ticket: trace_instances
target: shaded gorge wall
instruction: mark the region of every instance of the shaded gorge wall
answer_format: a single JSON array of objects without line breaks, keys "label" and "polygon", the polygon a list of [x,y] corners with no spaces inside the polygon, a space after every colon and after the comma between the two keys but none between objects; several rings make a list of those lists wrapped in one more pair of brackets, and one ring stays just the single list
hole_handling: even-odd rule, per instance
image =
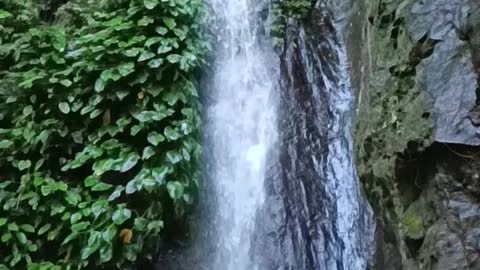
[{"label": "shaded gorge wall", "polygon": [[350,35],[361,44],[349,49],[355,85],[359,86],[357,113],[356,148],[357,168],[367,196],[374,209],[378,220],[376,269],[478,269],[478,202],[475,198],[478,191],[478,128],[477,115],[479,27],[478,1],[360,1],[355,18],[354,30]]}]

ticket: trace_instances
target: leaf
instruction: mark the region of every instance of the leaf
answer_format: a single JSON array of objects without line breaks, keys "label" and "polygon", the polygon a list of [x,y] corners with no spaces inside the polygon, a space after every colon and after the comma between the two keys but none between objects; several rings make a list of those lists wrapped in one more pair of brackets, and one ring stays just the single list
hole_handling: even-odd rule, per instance
[{"label": "leaf", "polygon": [[131,210],[127,209],[119,209],[115,211],[112,217],[113,222],[117,225],[121,225],[122,224],[131,217]]},{"label": "leaf", "polygon": [[135,126],[132,126],[130,134],[133,136],[137,135],[142,129],[142,127],[138,125],[133,125]]},{"label": "leaf", "polygon": [[81,199],[79,194],[75,192],[71,191],[67,191],[66,196],[65,198],[68,203],[74,206],[76,206],[80,200]]},{"label": "leaf", "polygon": [[58,29],[58,30],[54,32],[53,47],[59,51],[59,52],[63,52],[65,48],[66,44],[66,40],[65,31],[62,29]]},{"label": "leaf", "polygon": [[144,16],[143,18],[138,21],[137,25],[140,26],[146,26],[154,22],[154,19],[153,19],[149,17]]},{"label": "leaf", "polygon": [[71,224],[75,224],[76,223],[80,220],[81,220],[82,216],[82,214],[77,212],[78,213],[74,213],[70,218],[70,220]]},{"label": "leaf", "polygon": [[77,238],[78,238],[78,237],[80,234],[76,232],[74,232],[72,233],[66,237],[62,243],[61,244],[62,246],[65,245],[71,241]]},{"label": "leaf", "polygon": [[35,228],[32,225],[28,224],[24,224],[19,227],[24,231],[29,233],[33,233],[35,232]]},{"label": "leaf", "polygon": [[126,189],[123,187],[117,187],[117,189],[108,197],[108,201],[113,201],[121,196],[122,192]]},{"label": "leaf", "polygon": [[158,0],[144,0],[144,5],[147,9],[151,10],[155,8],[158,4]]},{"label": "leaf", "polygon": [[139,57],[137,61],[140,62],[151,59],[151,58],[155,57],[155,54],[153,52],[145,51],[147,52],[143,52]]},{"label": "leaf", "polygon": [[163,45],[162,45],[157,49],[157,53],[160,54],[166,53],[171,51],[172,49],[172,47],[171,46]]},{"label": "leaf", "polygon": [[135,57],[140,53],[141,49],[137,48],[133,48],[126,50],[124,53],[125,56],[131,57]]},{"label": "leaf", "polygon": [[157,27],[156,26],[155,30],[158,34],[163,35],[167,34],[168,33],[168,29],[164,27],[159,27],[161,26]]},{"label": "leaf", "polygon": [[173,18],[165,17],[164,16],[163,21],[167,27],[171,30],[175,28],[176,24],[175,20]]},{"label": "leaf", "polygon": [[106,200],[99,200],[92,205],[91,209],[96,218],[98,218],[101,214],[105,212],[108,206],[108,201]]},{"label": "leaf", "polygon": [[48,231],[51,227],[51,224],[47,224],[43,226],[38,230],[38,235],[41,235]]},{"label": "leaf", "polygon": [[71,226],[71,230],[74,231],[81,231],[87,229],[90,224],[90,222],[85,222],[87,221],[83,222],[77,223]]},{"label": "leaf", "polygon": [[110,125],[111,121],[111,114],[110,109],[106,109],[104,112],[102,119],[102,122],[103,126],[107,126]]},{"label": "leaf", "polygon": [[8,97],[6,101],[7,104],[15,102],[17,99],[17,97]]},{"label": "leaf", "polygon": [[129,125],[132,121],[132,119],[130,118],[125,118],[123,117],[121,118],[116,121],[116,125],[123,130],[123,128],[124,128]]},{"label": "leaf", "polygon": [[109,189],[113,187],[113,185],[104,183],[102,182],[99,183],[92,187],[92,191],[104,191]]},{"label": "leaf", "polygon": [[10,17],[14,16],[10,13],[4,10],[1,10],[0,8],[0,19],[4,19]]},{"label": "leaf", "polygon": [[177,140],[180,136],[180,134],[173,128],[169,126],[165,128],[164,133],[165,137],[171,141],[173,141]]},{"label": "leaf", "polygon": [[0,149],[5,149],[11,147],[13,144],[13,142],[8,140],[4,140],[0,141]]},{"label": "leaf", "polygon": [[165,178],[165,177],[169,172],[169,168],[165,166],[161,166],[163,167],[157,168],[152,169],[152,175],[157,183],[162,183],[162,185]]},{"label": "leaf", "polygon": [[143,160],[147,160],[155,154],[155,151],[153,147],[151,146],[147,146],[149,147],[144,148],[143,152],[142,157]]},{"label": "leaf", "polygon": [[177,63],[181,60],[181,56],[177,54],[171,54],[167,56],[167,60],[171,63],[174,64],[172,63]]},{"label": "leaf", "polygon": [[126,244],[130,244],[133,236],[133,234],[132,230],[128,229],[122,229],[119,234],[119,236],[122,240],[123,244],[128,245]]},{"label": "leaf", "polygon": [[27,243],[27,239],[26,235],[22,232],[19,232],[15,233],[15,234],[20,243],[25,244]]},{"label": "leaf", "polygon": [[56,229],[52,231],[49,232],[47,236],[47,240],[51,241],[56,239],[60,232],[63,227],[63,224],[59,225],[58,225]]},{"label": "leaf", "polygon": [[30,115],[33,111],[33,107],[30,105],[26,106],[23,110],[23,115],[26,116]]},{"label": "leaf", "polygon": [[10,233],[6,233],[2,235],[0,240],[4,243],[8,241],[12,238],[12,234]]},{"label": "leaf", "polygon": [[71,81],[68,79],[64,79],[59,82],[66,87],[70,87],[72,85],[72,81]]},{"label": "leaf", "polygon": [[136,230],[141,231],[145,231],[148,221],[144,218],[138,217],[140,218],[135,218],[134,225]]},{"label": "leaf", "polygon": [[126,156],[127,157],[123,156],[121,157],[124,162],[120,170],[120,172],[126,172],[133,168],[138,162],[138,161],[140,158],[138,154],[134,152],[130,153]]},{"label": "leaf", "polygon": [[111,139],[106,141],[101,144],[101,148],[107,150],[111,150],[116,149],[120,147],[122,147],[121,146],[120,142],[116,139]]},{"label": "leaf", "polygon": [[29,160],[22,160],[21,161],[20,160],[18,164],[18,168],[21,172],[22,171],[31,167],[31,161]]},{"label": "leaf", "polygon": [[95,91],[98,92],[102,92],[105,88],[105,81],[104,81],[100,78],[98,78],[95,83]]},{"label": "leaf", "polygon": [[105,263],[111,260],[113,255],[113,249],[112,245],[105,245],[101,247],[100,252],[100,259],[101,263]]},{"label": "leaf", "polygon": [[0,218],[0,227],[4,226],[7,222],[7,219],[5,218]]},{"label": "leaf", "polygon": [[163,228],[163,221],[159,220],[155,221],[153,221],[148,224],[147,228],[150,232],[152,230],[156,231],[160,231],[161,228]]},{"label": "leaf", "polygon": [[65,102],[60,102],[58,106],[61,112],[65,114],[68,114],[70,112],[70,108],[69,104]]},{"label": "leaf", "polygon": [[95,175],[99,176],[103,174],[108,171],[116,169],[114,167],[115,163],[118,161],[110,158],[108,158],[106,159],[98,160],[94,163],[93,168]]},{"label": "leaf", "polygon": [[170,163],[175,164],[181,161],[182,159],[182,157],[178,152],[174,151],[170,151],[166,153],[166,158]]},{"label": "leaf", "polygon": [[28,246],[28,250],[31,252],[36,252],[38,250],[38,246],[36,244],[32,244]]},{"label": "leaf", "polygon": [[96,177],[94,176],[91,176],[87,177],[84,181],[85,188],[86,187],[91,187],[98,183],[99,181],[100,180]]},{"label": "leaf", "polygon": [[163,64],[164,60],[162,59],[153,59],[148,62],[148,66],[151,68],[157,68],[161,66]]},{"label": "leaf", "polygon": [[183,194],[184,190],[184,185],[177,181],[172,181],[174,182],[168,182],[167,185],[167,189],[169,194],[172,199],[177,200],[181,198]]},{"label": "leaf", "polygon": [[124,63],[119,66],[118,69],[119,73],[124,77],[130,74],[135,71],[134,70],[135,66],[133,62],[127,62],[129,63]]},{"label": "leaf", "polygon": [[106,70],[105,70],[101,73],[100,77],[104,82],[108,82],[112,77],[112,70],[110,69]]},{"label": "leaf", "polygon": [[158,146],[159,143],[164,141],[165,139],[166,138],[159,133],[154,131],[149,133],[147,139],[152,145],[157,146]]},{"label": "leaf", "polygon": [[82,109],[80,113],[81,115],[85,115],[85,114],[89,113],[95,109],[95,107],[90,105],[89,105],[87,106],[86,106]]},{"label": "leaf", "polygon": [[92,119],[93,119],[99,116],[103,111],[102,109],[96,109],[90,113],[89,117]]},{"label": "leaf", "polygon": [[129,95],[130,92],[127,90],[118,90],[120,91],[116,91],[116,95],[121,102],[125,97]]}]

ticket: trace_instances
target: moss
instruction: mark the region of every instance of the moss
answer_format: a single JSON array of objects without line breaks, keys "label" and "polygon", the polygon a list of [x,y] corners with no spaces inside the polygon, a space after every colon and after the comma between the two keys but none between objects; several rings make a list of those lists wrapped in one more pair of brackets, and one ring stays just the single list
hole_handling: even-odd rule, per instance
[{"label": "moss", "polygon": [[428,229],[433,223],[436,218],[435,217],[434,210],[429,203],[426,198],[426,196],[420,196],[420,198],[412,203],[408,208],[403,215],[402,224],[406,237],[417,240],[418,239],[423,239],[425,236]]},{"label": "moss", "polygon": [[405,211],[411,201],[405,199],[399,190],[399,183],[404,180],[396,174],[401,164],[416,156],[432,142],[432,122],[425,108],[426,103],[424,87],[422,83],[422,69],[420,63],[434,49],[434,43],[426,39],[418,43],[413,43],[407,29],[410,6],[415,1],[394,1],[376,0],[367,3],[369,22],[365,30],[365,38],[368,42],[368,74],[359,96],[356,134],[355,138],[357,165],[360,179],[364,185],[367,195],[381,223],[395,233],[395,244],[399,249],[405,265],[411,256],[406,246],[406,234],[415,238],[424,236],[424,223],[416,211]]}]

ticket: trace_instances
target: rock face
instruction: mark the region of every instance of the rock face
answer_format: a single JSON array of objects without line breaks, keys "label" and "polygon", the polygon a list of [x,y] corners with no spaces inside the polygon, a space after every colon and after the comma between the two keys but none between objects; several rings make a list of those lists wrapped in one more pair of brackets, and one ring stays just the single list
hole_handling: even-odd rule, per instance
[{"label": "rock face", "polygon": [[436,270],[459,269],[480,269],[479,258],[479,226],[480,210],[478,169],[480,165],[477,146],[480,142],[478,130],[480,112],[478,98],[478,68],[480,64],[480,0],[409,0],[396,2],[379,0],[375,1],[361,1],[357,21],[357,37],[364,45],[357,50],[358,54],[350,49],[350,57],[356,59],[352,68],[356,82],[360,89],[358,105],[356,143],[357,168],[370,202],[374,207],[379,223],[377,234],[378,243],[375,269],[415,269]]},{"label": "rock face", "polygon": [[281,133],[281,142],[277,154],[279,162],[271,167],[272,174],[267,185],[267,199],[264,210],[259,214],[256,246],[254,253],[261,265],[259,269],[300,270],[337,269],[367,269],[373,240],[373,232],[375,225],[370,208],[361,195],[353,163],[353,145],[352,130],[354,107],[354,96],[350,83],[343,40],[343,25],[349,16],[336,9],[340,3],[345,4],[350,1],[337,1],[333,3],[318,1],[308,17],[301,23],[292,20],[287,27],[285,45],[280,56],[281,64],[281,100],[279,116],[279,129]]},{"label": "rock face", "polygon": [[[472,61],[472,54],[469,46],[467,34],[469,13],[474,10],[468,0],[430,0],[415,2],[411,9],[411,22],[409,26],[413,41],[417,42],[425,38],[435,41],[435,47],[431,56],[423,60],[425,86],[431,99],[432,108],[435,124],[435,140],[441,142],[474,145],[480,145],[480,138],[469,114],[474,108],[476,104],[476,93],[477,83]],[[470,28],[475,30],[470,32],[476,34],[476,28]]]},{"label": "rock face", "polygon": [[[470,147],[436,144],[425,153],[424,160],[430,163],[423,166],[425,181],[422,185],[423,190],[418,199],[413,204],[421,201],[425,208],[417,208],[414,215],[417,216],[417,223],[426,229],[416,236],[419,240],[423,240],[420,246],[412,244],[411,248],[415,253],[419,269],[432,270],[453,270],[480,269],[480,200],[480,178],[479,173],[480,159],[475,156],[479,149]],[[413,224],[405,224],[406,229]]]}]

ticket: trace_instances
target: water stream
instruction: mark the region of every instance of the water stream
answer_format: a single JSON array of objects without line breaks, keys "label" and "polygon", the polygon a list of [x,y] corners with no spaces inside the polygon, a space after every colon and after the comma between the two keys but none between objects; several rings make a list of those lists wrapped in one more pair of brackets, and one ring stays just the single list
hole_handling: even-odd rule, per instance
[{"label": "water stream", "polygon": [[213,183],[214,194],[216,203],[213,218],[215,222],[215,239],[209,239],[215,243],[214,254],[209,270],[221,270],[254,269],[250,257],[251,238],[254,230],[256,212],[264,202],[264,183],[268,152],[276,143],[276,111],[278,87],[278,77],[275,73],[272,48],[268,46],[262,46],[261,33],[256,15],[263,5],[262,1],[236,0],[209,0],[214,14],[211,24],[217,41],[215,49],[212,74],[210,79],[210,103],[207,112],[207,129],[209,133],[209,147],[212,154],[210,179]]},{"label": "water stream", "polygon": [[210,217],[207,223],[209,234],[203,241],[209,244],[208,259],[202,269],[221,270],[367,270],[375,226],[370,208],[361,195],[353,161],[353,138],[354,95],[351,85],[343,34],[345,25],[340,5],[347,6],[348,0],[334,1],[318,1],[307,23],[298,26],[294,21],[287,29],[285,48],[281,54],[275,53],[266,31],[269,21],[265,15],[269,9],[270,0],[206,0],[210,11],[209,27],[215,39],[212,67],[208,75],[206,129],[207,170],[208,188],[206,192]]}]

